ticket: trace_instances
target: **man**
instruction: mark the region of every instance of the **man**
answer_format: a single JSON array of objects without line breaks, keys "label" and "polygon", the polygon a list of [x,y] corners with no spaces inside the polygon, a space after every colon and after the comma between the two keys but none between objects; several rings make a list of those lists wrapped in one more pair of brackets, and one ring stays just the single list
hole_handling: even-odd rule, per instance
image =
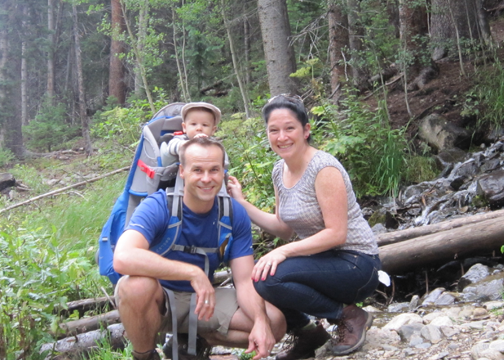
[{"label": "man", "polygon": [[[127,228],[118,241],[114,255],[114,269],[124,275],[117,284],[116,291],[121,319],[134,350],[133,355],[135,360],[156,360],[160,358],[155,349],[157,332],[171,330],[171,311],[166,288],[174,290],[177,313],[178,332],[187,333],[188,327],[189,300],[191,293],[195,291],[197,300],[195,312],[198,318],[198,334],[210,344],[247,348],[247,352],[257,351],[254,360],[268,356],[276,342],[282,338],[286,329],[285,319],[278,309],[263,301],[253,287],[251,276],[254,265],[251,244],[250,219],[243,208],[232,199],[233,219],[233,240],[230,251],[230,267],[232,271],[235,289],[213,288],[210,278],[204,271],[204,255],[171,251],[161,256],[149,250],[150,245],[159,241],[167,226],[170,216],[165,192],[160,190],[147,198],[140,204],[133,215]],[[224,178],[224,149],[219,142],[205,137],[198,137],[187,142],[180,150],[180,176],[184,181],[182,234],[180,240],[180,245],[203,247],[216,247],[217,241],[218,202],[216,196],[220,189]],[[208,254],[211,275],[219,263],[218,254]]]}]

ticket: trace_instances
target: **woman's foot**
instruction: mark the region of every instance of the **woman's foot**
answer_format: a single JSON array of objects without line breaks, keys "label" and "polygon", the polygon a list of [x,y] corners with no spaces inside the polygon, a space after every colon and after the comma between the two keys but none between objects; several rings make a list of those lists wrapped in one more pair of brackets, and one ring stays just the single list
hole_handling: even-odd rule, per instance
[{"label": "woman's foot", "polygon": [[311,328],[304,328],[293,332],[294,340],[293,345],[290,349],[277,354],[276,360],[286,360],[307,359],[315,356],[315,350],[325,344],[331,337],[320,323],[317,322],[315,326]]},{"label": "woman's foot", "polygon": [[337,322],[338,342],[332,345],[332,353],[337,356],[348,354],[360,348],[364,343],[366,336],[366,331],[371,325],[373,321],[373,316],[355,305],[348,305],[343,310],[342,318]]}]

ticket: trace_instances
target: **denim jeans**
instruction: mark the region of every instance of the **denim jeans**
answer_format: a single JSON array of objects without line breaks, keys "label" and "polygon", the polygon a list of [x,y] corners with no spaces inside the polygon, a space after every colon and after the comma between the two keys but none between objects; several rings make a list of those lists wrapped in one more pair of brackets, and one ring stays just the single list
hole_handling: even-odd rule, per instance
[{"label": "denim jeans", "polygon": [[274,276],[268,276],[266,280],[254,282],[255,289],[264,299],[279,308],[286,317],[288,330],[296,329],[307,324],[309,320],[306,314],[321,318],[334,319],[340,319],[344,304],[352,304],[361,302],[372,294],[378,285],[378,270],[382,269],[378,255],[368,255],[354,251],[331,250],[309,256],[292,257],[279,264]]}]

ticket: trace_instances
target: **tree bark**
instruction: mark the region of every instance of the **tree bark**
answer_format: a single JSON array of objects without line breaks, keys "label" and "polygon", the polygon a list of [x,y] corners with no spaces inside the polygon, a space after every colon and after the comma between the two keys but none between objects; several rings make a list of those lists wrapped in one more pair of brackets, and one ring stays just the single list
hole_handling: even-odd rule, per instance
[{"label": "tree bark", "polygon": [[54,35],[55,31],[54,26],[54,0],[48,0],[48,7],[47,11],[48,17],[48,42],[47,65],[47,96],[50,102],[53,103],[54,91],[54,41],[55,37]]},{"label": "tree bark", "polygon": [[[97,349],[101,341],[107,340],[111,347],[111,348],[115,350],[124,348],[126,343],[125,336],[125,331],[122,324],[114,324],[109,326],[104,330],[97,330],[65,338],[54,343],[43,344],[39,353],[49,352],[49,354],[46,358],[47,360],[66,359],[66,356],[70,356],[75,359],[90,352],[91,349]],[[57,353],[58,355],[54,357]]]},{"label": "tree bark", "polygon": [[421,58],[423,47],[416,39],[427,35],[427,16],[426,9],[423,5],[419,7],[418,3],[413,0],[399,0],[400,39],[406,52],[410,55],[406,57],[412,59],[412,63],[408,64],[407,68],[403,69],[407,75],[406,83],[408,83],[419,74],[422,66]]},{"label": "tree bark", "polygon": [[118,310],[114,310],[109,312],[95,316],[89,317],[67,322],[60,324],[60,332],[57,334],[52,334],[59,339],[80,334],[108,327],[110,325],[119,323],[120,319]]},{"label": "tree bark", "polygon": [[123,105],[125,103],[126,91],[126,86],[124,77],[125,75],[125,68],[119,56],[125,52],[125,46],[123,42],[118,39],[118,35],[123,33],[125,30],[125,25],[120,3],[120,0],[111,0],[111,21],[112,35],[110,51],[109,80],[109,96],[113,96],[119,104]]},{"label": "tree bark", "polygon": [[240,75],[239,66],[236,57],[236,52],[232,36],[230,25],[227,19],[225,11],[225,1],[221,0],[222,11],[222,15],[228,37],[233,66],[235,73],[239,86],[243,101],[246,118],[250,118],[249,104],[248,96],[247,92]]},{"label": "tree bark", "polygon": [[504,235],[504,227],[502,218],[498,217],[473,224],[411,239],[394,244],[379,247],[382,269],[390,274],[396,274],[403,273],[421,266],[427,266],[469,255],[474,254],[475,251],[491,251],[500,249],[503,243]]},{"label": "tree bark", "polygon": [[287,11],[286,0],[258,0],[258,11],[261,29],[269,83],[270,95],[273,96],[283,93],[296,93],[296,85],[290,75],[296,71],[295,60],[293,50],[289,43],[289,39],[291,34]]},{"label": "tree bark", "polygon": [[[27,92],[27,77],[26,54],[26,47],[27,45],[25,37],[23,36],[21,47],[21,100],[21,121],[22,125],[28,125],[28,120],[27,109],[28,105]],[[23,7],[22,34],[27,30],[27,24],[26,20],[28,16],[28,6],[25,4]]]},{"label": "tree bark", "polygon": [[431,13],[431,41],[433,49],[432,56],[433,60],[438,60],[446,56],[452,56],[457,55],[457,49],[460,45],[460,39],[479,41],[482,39],[482,35],[480,21],[478,13],[482,3],[478,0],[432,0],[431,3],[432,8]]},{"label": "tree bark", "polygon": [[504,217],[504,210],[499,210],[457,219],[450,220],[435,224],[429,225],[398,231],[391,232],[378,235],[377,243],[380,246],[396,243],[415,238],[461,227],[468,225],[475,224],[487,220],[497,218]]},{"label": "tree bark", "polygon": [[84,148],[87,155],[92,155],[92,145],[90,137],[89,122],[86,111],[85,93],[83,80],[82,61],[81,56],[80,41],[80,37],[78,27],[78,23],[77,8],[75,4],[72,6],[73,20],[73,24],[74,40],[76,60],[77,76],[78,87],[79,109],[79,115],[81,123],[82,130],[82,134],[84,141]]},{"label": "tree bark", "polygon": [[329,37],[329,52],[331,72],[331,98],[335,104],[337,103],[341,93],[340,78],[344,75],[344,68],[341,64],[342,60],[344,60],[342,55],[343,49],[349,45],[348,40],[348,18],[343,15],[342,9],[339,3],[333,2],[335,3],[329,3],[328,15]]},{"label": "tree bark", "polygon": [[357,0],[347,0],[348,15],[349,49],[350,47],[352,62],[352,76],[354,85],[359,89],[363,88],[366,81],[366,76],[362,68],[359,66],[360,58],[359,54],[362,49],[362,43],[361,39],[363,36],[363,29],[359,19],[360,9],[360,2]]}]

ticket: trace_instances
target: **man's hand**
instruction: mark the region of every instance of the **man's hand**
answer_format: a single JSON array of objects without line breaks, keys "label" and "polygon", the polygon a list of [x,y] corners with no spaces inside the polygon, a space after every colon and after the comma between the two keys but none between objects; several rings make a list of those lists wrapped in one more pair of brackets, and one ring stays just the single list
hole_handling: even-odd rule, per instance
[{"label": "man's hand", "polygon": [[191,285],[196,293],[197,295],[197,303],[195,313],[198,314],[198,319],[201,320],[208,321],[213,315],[215,307],[216,302],[215,297],[215,291],[213,287],[208,278],[202,270],[198,268],[199,271],[196,275],[191,281]]},{"label": "man's hand", "polygon": [[269,357],[272,350],[276,342],[273,334],[270,327],[269,323],[262,321],[255,321],[254,326],[249,335],[249,345],[245,353],[249,353],[255,350],[257,355],[253,357],[254,360]]}]

